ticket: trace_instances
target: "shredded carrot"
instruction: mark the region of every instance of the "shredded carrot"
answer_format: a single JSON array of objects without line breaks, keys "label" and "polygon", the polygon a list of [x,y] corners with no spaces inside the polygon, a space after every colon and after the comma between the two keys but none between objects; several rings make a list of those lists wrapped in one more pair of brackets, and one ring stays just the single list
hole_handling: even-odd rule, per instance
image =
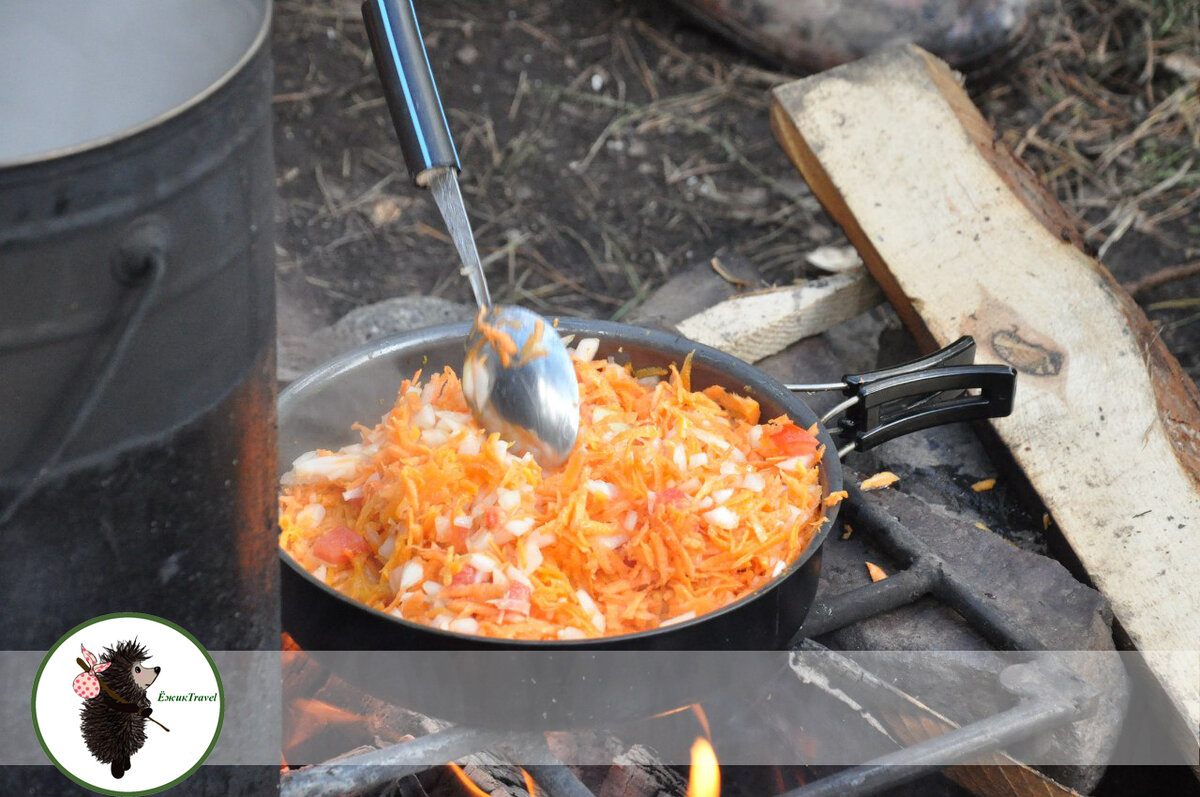
[{"label": "shredded carrot", "polygon": [[486,319],[487,312],[486,308],[480,308],[475,320],[474,328],[480,332],[480,344],[485,343],[490,344],[497,353],[500,359],[503,368],[509,369],[513,355],[518,354],[518,346],[509,333],[500,328],[500,326],[489,323]]},{"label": "shredded carrot", "polygon": [[997,480],[994,478],[987,478],[976,482],[971,485],[971,489],[975,492],[982,492],[990,490],[995,487]]},{"label": "shredded carrot", "polygon": [[882,471],[871,476],[863,480],[860,485],[861,489],[866,490],[883,489],[899,481],[899,477],[889,471]]},{"label": "shredded carrot", "polygon": [[[690,359],[657,382],[639,379],[630,367],[603,360],[573,361],[580,387],[581,421],[576,448],[561,469],[544,472],[530,455],[518,456],[495,434],[487,435],[469,415],[459,380],[450,368],[422,383],[418,376],[402,384],[395,405],[375,428],[358,427],[363,442],[337,451],[319,451],[300,457],[282,481],[280,504],[281,546],[304,567],[351,598],[406,619],[461,633],[524,639],[573,639],[637,632],[706,614],[765,586],[805,549],[824,520],[824,507],[840,500],[844,492],[822,499],[817,457],[786,456],[772,436],[791,422],[780,417],[758,426],[758,402],[721,389],[689,390]],[[362,538],[362,546],[344,544],[347,529]]]}]

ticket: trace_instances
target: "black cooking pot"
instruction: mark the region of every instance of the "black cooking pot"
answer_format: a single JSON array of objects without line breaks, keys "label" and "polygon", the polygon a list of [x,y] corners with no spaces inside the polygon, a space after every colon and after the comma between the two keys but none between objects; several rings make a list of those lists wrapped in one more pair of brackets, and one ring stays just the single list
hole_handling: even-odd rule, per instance
[{"label": "black cooking pot", "polygon": [[[525,727],[564,727],[640,717],[695,701],[717,681],[760,682],[766,673],[722,672],[709,656],[698,674],[679,656],[627,655],[620,651],[782,651],[802,624],[816,594],[822,545],[838,513],[834,504],[811,543],[787,569],[761,589],[717,611],[669,627],[625,635],[573,641],[514,641],[458,634],[403,620],[349,599],[313,577],[283,552],[283,626],[307,651],[343,651],[325,658],[344,676],[388,700],[451,720]],[[692,353],[691,383],[696,390],[715,384],[759,401],[764,419],[786,414],[801,427],[816,425],[824,454],[819,468],[823,498],[842,488],[841,455],[852,449],[862,450],[911,431],[953,421],[1004,416],[1011,411],[1016,372],[1008,366],[973,365],[974,342],[968,337],[927,358],[883,371],[846,377],[840,383],[787,387],[737,358],[675,335],[614,323],[561,319],[558,329],[564,334],[600,339],[597,357],[610,357],[638,368],[679,364]],[[280,469],[304,452],[359,442],[353,423],[373,423],[392,407],[399,383],[421,368],[426,374],[462,364],[466,323],[421,330],[381,341],[330,362],[288,387],[279,398]],[[848,398],[828,414],[848,413],[833,430],[794,392],[802,389],[842,390]],[[740,656],[735,665],[768,659]],[[404,655],[368,653],[364,651],[404,651]],[[468,657],[453,651],[487,652]]]}]

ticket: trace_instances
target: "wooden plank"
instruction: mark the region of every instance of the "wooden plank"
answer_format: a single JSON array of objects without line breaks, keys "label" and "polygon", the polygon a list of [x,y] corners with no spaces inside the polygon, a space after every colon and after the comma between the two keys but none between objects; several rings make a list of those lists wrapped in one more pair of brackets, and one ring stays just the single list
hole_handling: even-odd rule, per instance
[{"label": "wooden plank", "polygon": [[688,317],[676,325],[681,334],[693,340],[716,348],[752,363],[783,350],[800,339],[818,334],[879,304],[882,297],[876,284],[862,268],[851,272],[813,279],[794,285],[738,295]]},{"label": "wooden plank", "polygon": [[775,89],[771,114],[775,134],[825,207],[841,225],[909,329],[929,350],[969,332],[980,342],[981,359],[1008,362],[1020,369],[1015,412],[994,424],[1099,589],[1109,598],[1121,627],[1141,651],[1175,713],[1177,738],[1192,757],[1200,740],[1200,576],[1200,393],[1161,343],[1143,314],[1100,264],[1080,250],[1075,224],[1025,167],[995,142],[994,134],[945,65],[918,48],[906,46]]}]

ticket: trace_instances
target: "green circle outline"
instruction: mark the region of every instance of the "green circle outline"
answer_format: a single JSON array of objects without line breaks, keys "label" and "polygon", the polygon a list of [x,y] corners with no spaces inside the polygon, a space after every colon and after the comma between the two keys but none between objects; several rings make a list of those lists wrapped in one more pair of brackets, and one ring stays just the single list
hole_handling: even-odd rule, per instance
[{"label": "green circle outline", "polygon": [[[225,698],[222,680],[219,671],[207,649],[187,630],[164,618],[149,614],[134,612],[119,612],[98,616],[82,623],[69,630],[48,650],[36,674],[31,695],[31,711],[33,727],[40,746],[47,757],[60,772],[73,782],[91,791],[115,797],[134,797],[159,793],[188,779],[201,766],[211,753],[218,741],[223,724],[225,709]],[[119,618],[133,618],[147,620],[167,626],[182,634],[202,653],[214,675],[218,688],[218,719],[212,740],[204,753],[189,770],[174,780],[159,787],[140,791],[113,791],[87,782],[67,770],[51,753],[43,737],[38,723],[36,697],[42,674],[51,657],[64,643],[67,639],[82,629],[107,620]]]}]

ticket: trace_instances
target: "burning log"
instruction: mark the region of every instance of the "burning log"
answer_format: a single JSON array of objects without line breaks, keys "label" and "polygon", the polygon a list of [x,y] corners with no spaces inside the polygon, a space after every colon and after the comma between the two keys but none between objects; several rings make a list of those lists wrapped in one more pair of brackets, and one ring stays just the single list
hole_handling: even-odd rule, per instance
[{"label": "burning log", "polygon": [[676,771],[663,765],[650,749],[640,745],[634,745],[625,753],[616,757],[599,790],[598,797],[675,797],[679,797],[687,792],[687,782]]}]

